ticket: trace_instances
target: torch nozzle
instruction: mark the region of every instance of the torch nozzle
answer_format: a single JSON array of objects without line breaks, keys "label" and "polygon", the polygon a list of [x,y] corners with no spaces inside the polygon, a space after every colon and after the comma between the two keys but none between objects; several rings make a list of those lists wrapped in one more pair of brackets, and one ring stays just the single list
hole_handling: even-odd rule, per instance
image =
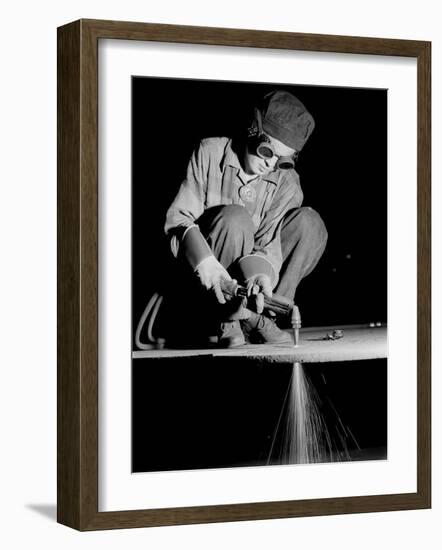
[{"label": "torch nozzle", "polygon": [[300,312],[298,306],[294,305],[293,304],[292,315],[291,320],[292,324],[294,340],[294,345],[295,347],[299,345],[299,330],[301,327],[301,319]]}]

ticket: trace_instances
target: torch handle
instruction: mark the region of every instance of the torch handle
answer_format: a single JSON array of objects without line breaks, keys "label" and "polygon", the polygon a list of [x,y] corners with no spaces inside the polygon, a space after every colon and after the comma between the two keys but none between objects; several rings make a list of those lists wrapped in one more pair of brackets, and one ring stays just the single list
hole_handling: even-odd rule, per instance
[{"label": "torch handle", "polygon": [[[264,296],[264,308],[275,313],[275,314],[284,316],[291,315],[294,305],[292,301],[283,296],[273,294],[271,298]],[[222,291],[227,295],[248,298],[247,294],[247,290],[244,286],[230,282],[224,281],[222,285]]]}]

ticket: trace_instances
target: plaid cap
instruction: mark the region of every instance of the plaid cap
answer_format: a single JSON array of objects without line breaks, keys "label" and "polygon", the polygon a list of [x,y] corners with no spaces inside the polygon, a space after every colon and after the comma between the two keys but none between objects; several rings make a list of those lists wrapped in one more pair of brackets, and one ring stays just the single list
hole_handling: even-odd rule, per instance
[{"label": "plaid cap", "polygon": [[263,131],[281,142],[297,151],[301,150],[312,132],[315,125],[314,120],[301,101],[287,91],[276,90],[266,94],[257,106],[261,113]]}]

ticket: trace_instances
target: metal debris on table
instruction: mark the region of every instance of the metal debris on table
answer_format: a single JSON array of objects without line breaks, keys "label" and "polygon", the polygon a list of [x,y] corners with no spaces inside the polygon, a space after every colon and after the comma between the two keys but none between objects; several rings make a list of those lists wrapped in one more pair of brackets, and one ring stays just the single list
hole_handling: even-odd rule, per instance
[{"label": "metal debris on table", "polygon": [[336,340],[344,337],[344,331],[339,329],[336,329],[331,332],[327,333],[327,334],[324,338],[324,340]]}]

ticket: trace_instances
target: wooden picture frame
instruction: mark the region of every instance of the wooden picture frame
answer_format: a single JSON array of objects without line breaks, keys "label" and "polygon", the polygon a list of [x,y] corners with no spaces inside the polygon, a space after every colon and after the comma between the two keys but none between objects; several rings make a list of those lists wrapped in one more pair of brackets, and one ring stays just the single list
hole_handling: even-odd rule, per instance
[{"label": "wooden picture frame", "polygon": [[[82,531],[91,530],[294,517],[426,508],[431,507],[430,336],[431,291],[430,270],[430,236],[431,46],[430,42],[357,37],[337,36],[95,20],[80,20],[58,28],[58,461],[58,522]],[[98,511],[98,191],[98,43],[99,39],[148,41],[319,52],[411,57],[417,60],[418,81],[417,206],[418,223],[417,264],[418,268],[417,371],[417,493],[409,493],[283,501],[104,512]]]}]

